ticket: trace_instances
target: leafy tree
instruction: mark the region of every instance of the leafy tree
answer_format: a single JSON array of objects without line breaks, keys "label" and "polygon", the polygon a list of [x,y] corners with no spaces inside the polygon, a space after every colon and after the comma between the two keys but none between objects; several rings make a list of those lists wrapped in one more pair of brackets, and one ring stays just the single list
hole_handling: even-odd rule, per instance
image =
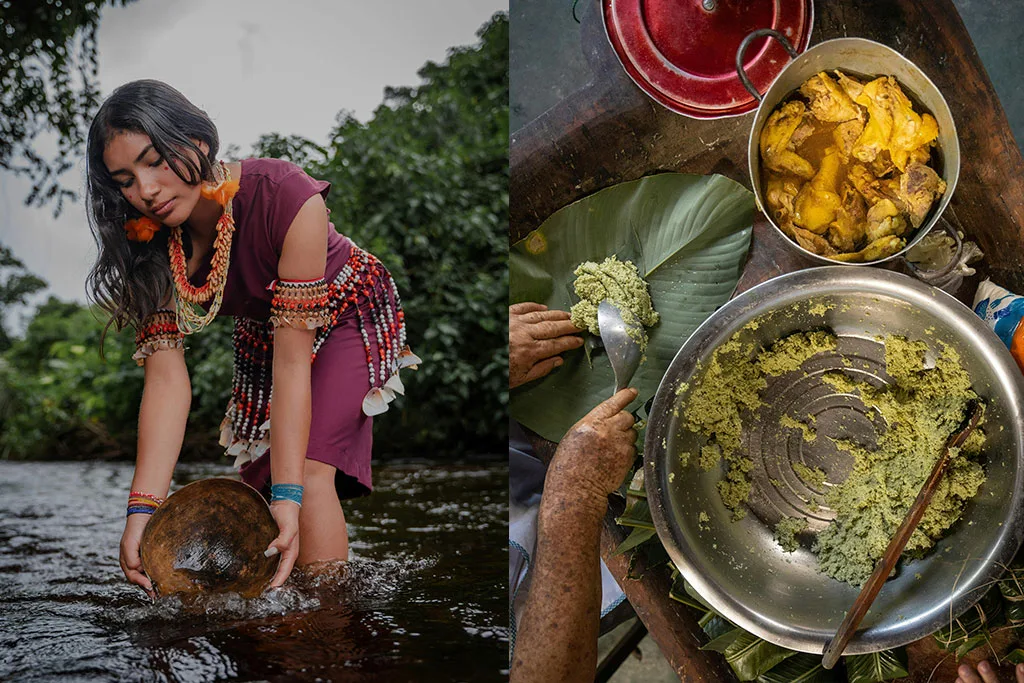
[{"label": "leafy tree", "polygon": [[[82,156],[88,126],[99,104],[97,73],[96,32],[103,5],[125,5],[133,0],[9,0],[0,3],[0,143],[0,167],[31,178],[33,187],[26,204],[40,206],[55,202],[54,213],[59,215],[65,200],[76,198],[75,193],[62,185],[59,178]],[[33,146],[42,132],[54,132],[57,136],[57,153],[53,159],[45,159]]]},{"label": "leafy tree", "polygon": [[5,315],[12,307],[26,304],[29,296],[47,287],[46,281],[28,272],[22,262],[14,256],[13,252],[7,247],[0,245],[0,352],[10,348],[11,340],[3,324]]}]

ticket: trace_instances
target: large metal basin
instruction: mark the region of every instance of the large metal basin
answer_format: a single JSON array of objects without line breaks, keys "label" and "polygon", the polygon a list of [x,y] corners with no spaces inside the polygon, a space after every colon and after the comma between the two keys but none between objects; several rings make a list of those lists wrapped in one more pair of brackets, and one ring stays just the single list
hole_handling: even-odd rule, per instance
[{"label": "large metal basin", "polygon": [[[843,481],[842,463],[827,438],[810,443],[778,426],[778,417],[791,409],[815,412],[819,436],[845,428],[850,436],[871,437],[876,427],[855,396],[839,394],[817,379],[818,371],[845,367],[839,354],[809,360],[803,372],[768,387],[769,418],[744,425],[743,450],[756,462],[750,515],[734,523],[715,490],[722,473],[681,466],[679,452],[695,450],[704,439],[685,429],[684,409],[673,411],[687,395],[676,396],[678,386],[697,378],[698,363],[706,363],[718,346],[739,332],[741,340],[766,345],[792,332],[827,327],[839,336],[838,352],[866,378],[886,381],[883,348],[874,338],[891,333],[925,341],[933,352],[944,342],[957,350],[976,390],[987,402],[986,481],[963,515],[926,558],[906,563],[898,575],[887,582],[846,653],[865,653],[909,643],[937,630],[979,599],[1021,544],[1024,465],[1024,379],[1001,341],[972,311],[948,295],[903,275],[875,268],[816,267],[776,278],[744,293],[720,309],[685,342],[665,374],[654,401],[645,442],[645,482],[656,530],[675,565],[704,598],[726,618],[768,641],[799,651],[820,653],[857,596],[858,589],[817,572],[817,558],[805,547],[786,554],[773,539],[773,526],[783,514],[807,514],[814,529],[828,524],[828,511],[795,510],[803,484],[792,471],[794,461],[824,468],[831,481]],[[809,311],[815,304],[836,305],[830,310]],[[757,320],[756,331],[744,326]],[[711,521],[699,520],[703,511]]]}]

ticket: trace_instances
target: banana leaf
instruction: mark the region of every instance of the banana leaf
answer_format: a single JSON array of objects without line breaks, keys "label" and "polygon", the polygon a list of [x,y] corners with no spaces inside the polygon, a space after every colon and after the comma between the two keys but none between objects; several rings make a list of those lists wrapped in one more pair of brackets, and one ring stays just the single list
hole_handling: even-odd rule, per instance
[{"label": "banana leaf", "polygon": [[1008,624],[1015,627],[1019,627],[1024,626],[1024,602],[1021,601],[1005,602],[1005,613]]},{"label": "banana leaf", "polygon": [[615,519],[617,525],[654,530],[653,520],[651,514],[649,504],[646,498],[637,498],[635,502],[628,506],[621,516]]},{"label": "banana leaf", "polygon": [[629,536],[618,545],[612,554],[619,555],[629,551],[656,537],[656,531],[652,528],[634,527]]},{"label": "banana leaf", "polygon": [[934,633],[933,636],[940,647],[947,651],[960,653],[963,646],[969,646],[971,650],[986,639],[975,640],[977,636],[987,635],[989,629],[1003,625],[1005,621],[1004,603],[1000,596],[1000,591],[989,590],[983,598],[962,615]]},{"label": "banana leaf", "polygon": [[838,670],[825,670],[822,665],[822,657],[818,655],[805,653],[799,653],[794,656],[785,660],[757,678],[757,683],[840,683],[842,678]]},{"label": "banana leaf", "polygon": [[698,623],[711,641],[736,628],[735,625],[719,615],[714,610],[708,610],[698,622]]},{"label": "banana leaf", "polygon": [[[730,298],[735,288],[749,247],[754,204],[753,195],[741,185],[724,177],[667,173],[613,186],[561,209],[510,249],[510,303],[534,301],[553,309],[568,310],[575,301],[573,271],[583,261],[600,261],[611,255],[634,263],[649,283],[653,304],[662,318],[650,331],[646,359],[631,383],[640,390],[633,409],[653,396],[672,358],[695,328]],[[563,353],[564,364],[543,379],[513,390],[510,399],[510,415],[548,440],[558,441],[576,421],[613,393],[614,378],[606,353],[594,354],[592,368],[582,350]]]},{"label": "banana leaf", "polygon": [[768,642],[740,628],[736,628],[712,640],[700,649],[721,652],[740,681],[753,681],[773,668],[781,662],[796,655],[796,652]]},{"label": "banana leaf", "polygon": [[697,596],[695,592],[691,594],[689,585],[677,569],[673,569],[672,576],[672,585],[669,592],[669,597],[674,600],[690,607],[703,611],[710,610],[710,606],[701,598]]},{"label": "banana leaf", "polygon": [[848,683],[873,683],[900,678],[909,675],[908,666],[908,658],[905,647],[862,655],[851,655],[843,658],[846,666]]}]

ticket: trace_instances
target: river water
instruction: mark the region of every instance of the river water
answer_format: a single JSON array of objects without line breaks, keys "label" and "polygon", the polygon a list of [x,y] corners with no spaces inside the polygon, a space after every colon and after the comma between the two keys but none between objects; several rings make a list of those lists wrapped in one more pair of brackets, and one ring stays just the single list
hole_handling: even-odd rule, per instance
[{"label": "river water", "polygon": [[[139,589],[125,582],[116,560],[132,466],[119,463],[0,463],[0,681],[493,681],[507,678],[507,463],[383,465],[375,469],[375,494],[345,505],[351,538],[352,562],[333,565],[314,577],[296,572],[285,588],[255,600],[217,595],[190,609],[171,596],[152,603]],[[234,474],[228,467],[180,464],[171,490],[197,479]]]}]

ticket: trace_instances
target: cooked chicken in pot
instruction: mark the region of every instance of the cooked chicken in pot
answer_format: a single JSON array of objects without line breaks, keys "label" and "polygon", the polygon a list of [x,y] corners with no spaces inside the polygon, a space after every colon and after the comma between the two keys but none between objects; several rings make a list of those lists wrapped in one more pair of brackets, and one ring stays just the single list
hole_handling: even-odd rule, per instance
[{"label": "cooked chicken in pot", "polygon": [[912,103],[893,77],[883,76],[864,83],[837,70],[832,74],[822,72],[803,82],[796,96],[770,113],[759,138],[766,203],[771,216],[786,235],[811,252],[837,260],[859,262],[885,258],[903,249],[911,232],[922,225],[936,200],[946,191],[945,183],[929,164],[938,133],[937,123],[930,114],[914,112]]}]

